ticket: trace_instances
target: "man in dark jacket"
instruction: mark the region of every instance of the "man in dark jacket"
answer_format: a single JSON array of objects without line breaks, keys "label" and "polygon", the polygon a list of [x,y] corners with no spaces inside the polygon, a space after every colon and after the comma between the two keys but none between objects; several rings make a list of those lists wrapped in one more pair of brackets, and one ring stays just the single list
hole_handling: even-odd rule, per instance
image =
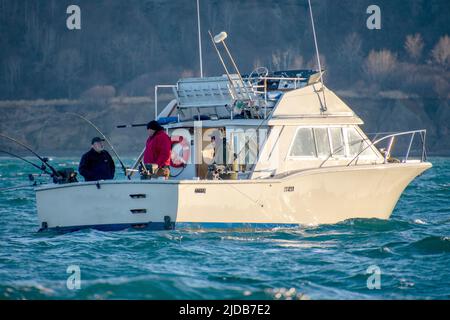
[{"label": "man in dark jacket", "polygon": [[79,172],[85,179],[85,181],[89,181],[108,180],[114,178],[115,170],[115,165],[113,160],[109,153],[104,149],[103,142],[105,140],[98,137],[93,138],[91,143],[92,147],[89,151],[82,156],[79,166]]}]

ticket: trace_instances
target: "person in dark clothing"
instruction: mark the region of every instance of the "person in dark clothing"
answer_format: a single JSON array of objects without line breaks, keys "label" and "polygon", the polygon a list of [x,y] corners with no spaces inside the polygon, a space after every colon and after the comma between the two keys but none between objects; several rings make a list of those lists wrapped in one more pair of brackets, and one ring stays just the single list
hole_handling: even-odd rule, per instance
[{"label": "person in dark clothing", "polygon": [[88,181],[109,180],[114,178],[115,170],[115,165],[113,160],[109,153],[104,149],[103,142],[105,140],[98,137],[93,138],[91,143],[92,147],[88,152],[83,155],[80,161],[79,168],[79,173]]}]

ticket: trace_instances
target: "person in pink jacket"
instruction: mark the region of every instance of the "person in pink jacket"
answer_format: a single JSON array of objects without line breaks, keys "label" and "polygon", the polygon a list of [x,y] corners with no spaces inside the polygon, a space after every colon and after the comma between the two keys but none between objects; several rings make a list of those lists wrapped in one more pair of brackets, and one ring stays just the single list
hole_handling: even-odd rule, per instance
[{"label": "person in pink jacket", "polygon": [[147,124],[147,129],[149,136],[146,143],[143,160],[145,165],[157,165],[157,168],[154,174],[159,177],[165,177],[165,179],[168,179],[170,175],[171,141],[170,137],[166,133],[164,129],[158,122],[153,120]]}]

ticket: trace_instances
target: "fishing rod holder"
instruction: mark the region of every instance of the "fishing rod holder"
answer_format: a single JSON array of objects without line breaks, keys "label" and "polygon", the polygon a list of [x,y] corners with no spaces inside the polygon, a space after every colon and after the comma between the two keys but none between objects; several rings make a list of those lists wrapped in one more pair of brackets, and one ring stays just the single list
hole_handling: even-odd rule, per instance
[{"label": "fishing rod holder", "polygon": [[63,184],[74,183],[78,182],[77,177],[77,172],[72,168],[66,168],[64,169],[58,170],[57,173],[59,175],[52,175],[53,181],[56,184]]}]

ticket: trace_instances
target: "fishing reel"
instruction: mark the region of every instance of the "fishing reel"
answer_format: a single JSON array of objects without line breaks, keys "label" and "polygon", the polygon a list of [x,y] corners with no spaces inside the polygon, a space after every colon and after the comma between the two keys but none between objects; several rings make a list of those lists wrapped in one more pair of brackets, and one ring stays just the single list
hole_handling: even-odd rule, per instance
[{"label": "fishing reel", "polygon": [[215,163],[211,165],[208,165],[208,169],[207,178],[209,180],[237,180],[238,172],[238,168],[233,164],[230,165],[216,164]]},{"label": "fishing reel", "polygon": [[208,165],[208,179],[213,180],[219,180],[221,179],[221,175],[225,174],[227,172],[227,168],[225,165],[221,165],[214,163],[215,164]]},{"label": "fishing reel", "polygon": [[153,178],[155,178],[156,170],[157,172],[158,166],[155,164],[148,164],[142,165],[142,163],[139,167],[140,176],[141,180],[149,180]]},{"label": "fishing reel", "polygon": [[54,184],[61,184],[74,183],[78,182],[77,177],[77,172],[72,168],[66,168],[57,171],[57,175],[52,175],[53,179]]}]

